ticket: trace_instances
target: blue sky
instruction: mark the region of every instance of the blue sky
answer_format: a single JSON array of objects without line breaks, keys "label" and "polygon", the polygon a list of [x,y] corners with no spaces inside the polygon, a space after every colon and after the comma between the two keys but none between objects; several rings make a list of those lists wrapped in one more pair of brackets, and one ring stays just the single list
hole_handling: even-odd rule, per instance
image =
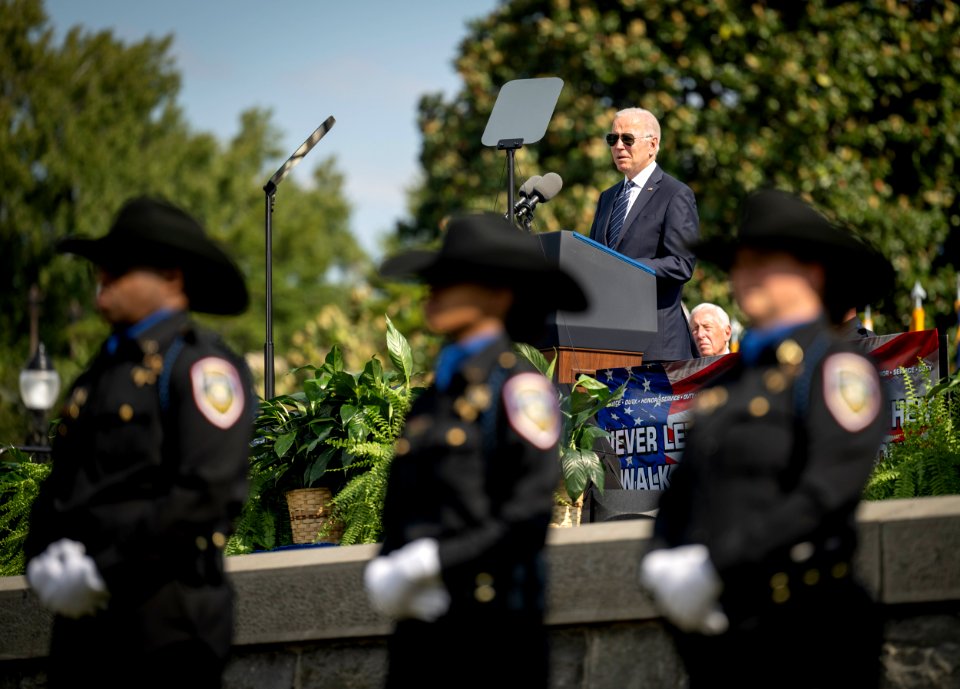
[{"label": "blue sky", "polygon": [[[283,145],[290,155],[330,114],[336,118],[335,126],[290,175],[305,182],[312,167],[323,158],[334,154],[347,178],[347,194],[353,206],[352,226],[357,239],[373,256],[381,256],[378,238],[392,229],[395,220],[406,215],[406,190],[417,181],[420,137],[416,127],[416,105],[422,94],[442,91],[449,96],[460,87],[453,62],[470,20],[484,16],[495,8],[498,0],[275,0],[266,3],[249,0],[162,0],[156,3],[137,0],[46,0],[45,8],[58,35],[76,24],[95,32],[106,28],[125,41],[137,41],[149,36],[175,35],[171,51],[182,77],[180,102],[193,128],[213,133],[225,141],[237,133],[240,112],[253,106],[272,109],[274,124],[283,132]],[[282,184],[277,199],[282,203]]]}]

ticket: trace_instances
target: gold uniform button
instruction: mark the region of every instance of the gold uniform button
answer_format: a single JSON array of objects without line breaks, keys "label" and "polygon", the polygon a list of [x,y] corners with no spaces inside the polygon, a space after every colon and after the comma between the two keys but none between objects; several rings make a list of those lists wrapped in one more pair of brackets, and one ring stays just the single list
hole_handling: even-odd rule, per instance
[{"label": "gold uniform button", "polygon": [[517,358],[515,354],[511,352],[503,352],[498,358],[498,362],[500,366],[506,369],[510,369],[517,365]]},{"label": "gold uniform button", "polygon": [[87,389],[82,387],[76,389],[73,394],[73,399],[74,403],[78,405],[82,405],[86,402],[88,395]]},{"label": "gold uniform button", "polygon": [[196,546],[198,550],[203,551],[207,550],[208,544],[207,539],[202,536],[197,536],[195,542]]},{"label": "gold uniform button", "polygon": [[468,400],[463,397],[459,397],[454,403],[454,409],[460,418],[468,422],[473,422],[478,417],[478,411]]},{"label": "gold uniform button", "polygon": [[782,604],[788,601],[790,597],[790,591],[786,586],[774,589],[771,596],[774,603]]},{"label": "gold uniform button", "polygon": [[62,437],[62,436],[66,436],[68,432],[67,426],[62,423],[58,425],[57,430],[58,434]]},{"label": "gold uniform button", "polygon": [[780,588],[786,587],[789,579],[787,573],[780,572],[773,575],[770,580],[770,586],[775,589]]},{"label": "gold uniform button", "polygon": [[493,587],[489,585],[481,585],[476,588],[474,594],[477,601],[481,603],[489,603],[496,597],[496,593]]},{"label": "gold uniform button", "polygon": [[749,402],[748,409],[750,414],[755,417],[762,417],[768,413],[770,406],[768,400],[761,396],[756,396]]},{"label": "gold uniform button", "polygon": [[218,549],[222,549],[226,546],[227,540],[226,535],[220,532],[216,532],[212,535],[211,540],[214,546]]},{"label": "gold uniform button", "polygon": [[123,404],[119,409],[118,413],[120,418],[125,422],[129,422],[133,418],[134,412],[132,407],[128,404]]},{"label": "gold uniform button", "polygon": [[74,419],[78,418],[80,410],[78,405],[75,403],[69,406],[68,413],[69,416]]},{"label": "gold uniform button", "polygon": [[841,562],[834,565],[831,570],[831,575],[836,579],[841,579],[847,576],[849,572],[849,567],[847,563]]},{"label": "gold uniform button", "polygon": [[155,382],[155,374],[146,369],[137,367],[133,369],[132,374],[133,381],[138,387],[142,387],[147,384]]},{"label": "gold uniform button", "polygon": [[810,569],[805,572],[803,576],[803,582],[808,586],[813,586],[817,584],[820,579],[820,572],[816,569]]},{"label": "gold uniform button", "polygon": [[777,359],[780,364],[792,366],[798,366],[803,362],[804,356],[803,350],[797,342],[791,339],[787,339],[777,347],[776,355]]},{"label": "gold uniform button", "polygon": [[494,582],[493,576],[490,573],[482,572],[476,575],[475,582],[478,586],[492,586]]},{"label": "gold uniform button", "polygon": [[400,455],[401,456],[406,454],[410,451],[411,447],[409,440],[405,438],[400,438],[396,443],[395,451],[396,455]]},{"label": "gold uniform button", "polygon": [[149,354],[153,354],[159,351],[159,343],[154,340],[144,340],[141,344],[142,349]]},{"label": "gold uniform button", "polygon": [[465,392],[466,399],[475,407],[480,410],[485,410],[490,406],[492,395],[489,387],[485,384],[478,384],[469,386]]},{"label": "gold uniform button", "polygon": [[463,445],[466,440],[466,432],[461,428],[455,427],[448,430],[446,434],[446,440],[449,445],[455,447]]},{"label": "gold uniform button", "polygon": [[764,373],[763,379],[768,391],[774,394],[782,393],[787,387],[787,379],[785,375],[778,370],[769,370]]}]

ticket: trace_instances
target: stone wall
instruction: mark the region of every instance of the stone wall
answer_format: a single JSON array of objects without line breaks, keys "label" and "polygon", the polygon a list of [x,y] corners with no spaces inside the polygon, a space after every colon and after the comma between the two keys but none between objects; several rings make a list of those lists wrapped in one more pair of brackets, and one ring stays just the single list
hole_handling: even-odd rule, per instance
[{"label": "stone wall", "polygon": [[[307,548],[229,558],[227,567],[238,591],[236,648],[226,675],[225,689],[367,689],[381,686],[386,660],[385,640],[390,624],[370,609],[362,589],[362,567],[378,548],[373,546]],[[549,597],[553,663],[551,685],[556,689],[591,689],[670,688],[686,686],[684,672],[651,603],[636,587],[636,567],[650,534],[649,519],[585,525],[551,531],[548,550],[551,575]],[[857,561],[860,575],[882,605],[887,619],[884,689],[960,689],[960,496],[864,503],[858,513],[862,544]],[[50,618],[26,587],[23,577],[0,578],[0,689],[44,687],[44,661]]]}]

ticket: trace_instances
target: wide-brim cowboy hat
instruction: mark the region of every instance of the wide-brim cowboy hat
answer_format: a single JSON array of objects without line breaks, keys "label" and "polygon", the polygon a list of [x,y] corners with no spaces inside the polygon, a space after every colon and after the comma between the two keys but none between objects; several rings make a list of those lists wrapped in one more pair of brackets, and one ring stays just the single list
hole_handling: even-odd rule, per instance
[{"label": "wide-brim cowboy hat", "polygon": [[226,252],[207,235],[199,222],[180,208],[160,199],[142,197],[129,200],[120,210],[107,234],[98,238],[75,236],[64,239],[57,246],[57,251],[80,255],[100,266],[116,272],[140,266],[159,268],[181,268],[184,273],[185,290],[191,310],[214,314],[237,314],[245,311],[249,303],[249,296],[242,273]]},{"label": "wide-brim cowboy hat", "polygon": [[413,278],[432,285],[471,283],[507,287],[514,290],[515,297],[527,304],[534,304],[549,310],[582,311],[588,307],[586,295],[573,276],[546,258],[540,243],[535,236],[516,228],[503,217],[493,213],[477,213],[453,216],[447,225],[440,250],[411,250],[388,259],[381,265],[380,274],[386,278],[408,279]]},{"label": "wide-brim cowboy hat", "polygon": [[785,251],[806,261],[824,265],[828,284],[826,298],[832,302],[852,307],[861,307],[881,301],[892,293],[895,282],[895,272],[891,263],[880,251],[850,229],[833,222],[796,195],[778,189],[764,189],[748,196],[744,204],[737,235],[717,236],[702,240],[691,247],[698,259],[713,263],[725,270],[729,270],[740,247]]}]

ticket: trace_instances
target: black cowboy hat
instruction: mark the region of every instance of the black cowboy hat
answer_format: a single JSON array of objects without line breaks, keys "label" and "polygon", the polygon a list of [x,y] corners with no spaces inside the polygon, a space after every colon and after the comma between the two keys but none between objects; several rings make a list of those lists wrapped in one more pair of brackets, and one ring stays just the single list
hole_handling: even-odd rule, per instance
[{"label": "black cowboy hat", "polygon": [[165,201],[146,196],[129,200],[120,210],[107,234],[97,239],[78,236],[65,238],[57,246],[57,251],[80,255],[113,272],[119,272],[139,266],[159,268],[181,268],[184,274],[185,287],[191,310],[214,314],[239,314],[248,307],[249,297],[243,276],[233,260],[207,235],[199,222],[181,209]]},{"label": "black cowboy hat", "polygon": [[836,305],[850,308],[879,302],[890,295],[894,289],[895,274],[892,264],[881,252],[849,228],[833,222],[796,195],[778,189],[765,189],[749,195],[745,201],[737,236],[710,237],[691,246],[698,258],[715,264],[725,270],[729,270],[739,247],[786,251],[805,261],[823,265],[827,274],[827,300]]},{"label": "black cowboy hat", "polygon": [[583,311],[588,305],[585,294],[578,282],[567,272],[548,261],[536,237],[516,228],[502,216],[492,213],[459,214],[450,219],[439,250],[412,250],[388,259],[381,264],[380,275],[390,278],[417,278],[430,285],[473,283],[512,288],[523,303],[539,305],[547,310]]}]

